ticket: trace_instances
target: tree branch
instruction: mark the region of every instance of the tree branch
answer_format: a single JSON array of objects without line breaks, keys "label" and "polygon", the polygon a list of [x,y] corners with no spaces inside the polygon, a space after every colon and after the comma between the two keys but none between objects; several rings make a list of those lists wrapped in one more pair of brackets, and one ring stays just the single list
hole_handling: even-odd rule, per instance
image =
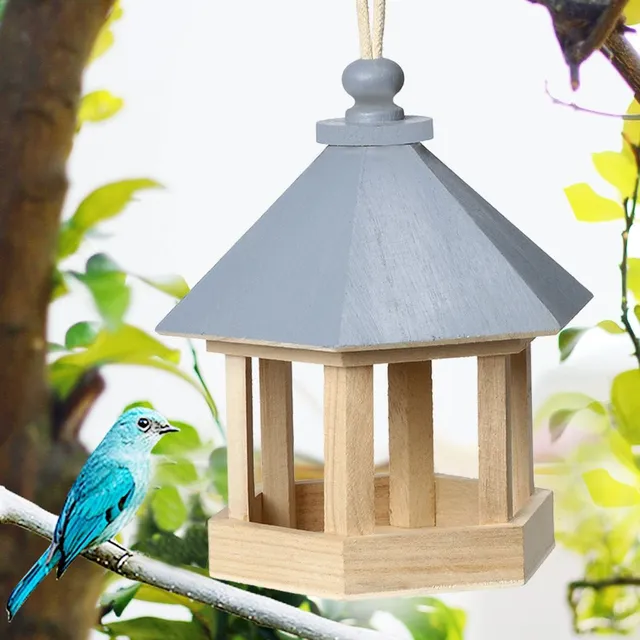
[{"label": "tree branch", "polygon": [[610,62],[634,93],[636,100],[640,103],[640,57],[634,47],[630,44],[622,33],[615,32],[608,37],[604,47],[600,50]]},{"label": "tree branch", "polygon": [[[181,568],[172,567],[150,558],[130,552],[131,556],[122,564],[123,553],[108,543],[84,554],[86,558],[126,578],[146,583],[172,593],[176,593],[267,627],[281,630],[309,640],[393,640],[388,634],[345,625],[256,594],[239,589]],[[50,540],[56,521],[56,516],[0,486],[0,523],[15,524]]]}]

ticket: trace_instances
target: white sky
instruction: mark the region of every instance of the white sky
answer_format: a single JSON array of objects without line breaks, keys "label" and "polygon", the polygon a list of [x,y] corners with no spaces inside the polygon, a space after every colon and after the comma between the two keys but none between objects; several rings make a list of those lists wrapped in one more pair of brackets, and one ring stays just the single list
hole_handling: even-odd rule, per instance
[{"label": "white sky", "polygon": [[[126,108],[111,122],[86,128],[80,135],[71,160],[72,185],[66,208],[71,211],[92,188],[119,178],[153,177],[167,186],[164,192],[144,194],[121,219],[108,226],[114,237],[94,242],[91,252],[106,251],[131,271],[150,274],[178,272],[193,286],[322,150],[314,139],[317,119],[341,116],[350,103],[339,82],[343,68],[358,55],[355,9],[353,0],[284,0],[231,2],[124,0],[125,17],[116,27],[116,46],[92,67],[86,77],[86,91],[105,87],[126,99]],[[595,55],[582,68],[582,89],[574,95],[568,89],[568,75],[545,10],[522,0],[457,1],[389,0],[384,54],[403,65],[407,84],[396,100],[409,113],[434,117],[436,136],[427,146],[596,295],[573,324],[589,324],[618,315],[619,224],[589,225],[575,222],[562,190],[576,180],[599,184],[590,161],[591,152],[619,148],[620,121],[581,114],[552,104],[544,92],[547,80],[553,94],[592,108],[624,112],[632,96],[602,55]],[[557,550],[526,588],[451,596],[470,611],[468,640],[530,640],[571,638],[563,594],[567,580],[580,574],[580,562]],[[559,367],[554,338],[536,340],[534,351],[534,403],[539,404],[553,389],[582,390],[604,395],[613,374],[632,364],[625,341],[594,333],[578,347],[570,364]],[[123,369],[108,372],[108,390],[90,416],[82,437],[93,447],[126,403],[148,397],[165,413],[209,428],[206,407],[192,390],[162,373]],[[474,464],[475,410],[472,391],[462,403],[458,385],[475,382],[470,363],[438,365],[436,416],[442,468],[454,469]],[[320,373],[308,366],[296,369],[296,431],[300,451],[322,454]],[[173,304],[167,297],[139,287],[129,319],[151,330]],[[57,303],[52,314],[51,337],[61,339],[70,323],[93,317],[90,303],[81,297]],[[202,366],[220,407],[224,409],[223,360],[202,350]],[[377,457],[385,456],[384,424],[377,421]],[[640,256],[640,241],[632,238],[631,255]]]}]

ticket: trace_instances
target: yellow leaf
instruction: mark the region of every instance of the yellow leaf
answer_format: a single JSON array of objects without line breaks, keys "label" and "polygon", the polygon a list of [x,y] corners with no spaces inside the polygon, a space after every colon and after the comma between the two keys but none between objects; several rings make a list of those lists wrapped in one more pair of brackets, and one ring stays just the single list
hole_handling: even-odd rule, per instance
[{"label": "yellow leaf", "polygon": [[627,279],[627,286],[634,296],[640,303],[640,258],[628,258]]},{"label": "yellow leaf", "polygon": [[596,169],[602,178],[617,188],[623,200],[634,195],[637,177],[637,171],[634,163],[621,153],[609,151],[592,154],[592,159]]},{"label": "yellow leaf", "polygon": [[112,117],[122,108],[124,101],[120,98],[113,95],[107,90],[98,90],[85,95],[82,99],[78,115],[78,120],[80,124],[87,122],[98,122]]},{"label": "yellow leaf", "polygon": [[640,493],[637,488],[620,482],[611,477],[608,471],[601,469],[594,469],[583,474],[583,478],[586,484],[593,501],[598,505],[604,507],[623,507],[636,505],[640,504]]},{"label": "yellow leaf", "polygon": [[[636,146],[640,145],[640,119],[636,120],[625,120],[623,126],[623,136],[631,143]],[[626,112],[629,115],[640,116],[640,104],[634,99],[629,106]]]},{"label": "yellow leaf", "polygon": [[623,14],[627,25],[634,25],[640,23],[640,0],[629,0],[624,10]]},{"label": "yellow leaf", "polygon": [[608,333],[613,334],[625,334],[625,329],[612,320],[603,320],[597,324],[597,326]]},{"label": "yellow leaf", "polygon": [[586,222],[597,222],[617,220],[624,218],[624,213],[621,204],[597,194],[592,187],[585,183],[577,183],[566,188],[565,193],[573,210],[575,216],[578,220]]}]

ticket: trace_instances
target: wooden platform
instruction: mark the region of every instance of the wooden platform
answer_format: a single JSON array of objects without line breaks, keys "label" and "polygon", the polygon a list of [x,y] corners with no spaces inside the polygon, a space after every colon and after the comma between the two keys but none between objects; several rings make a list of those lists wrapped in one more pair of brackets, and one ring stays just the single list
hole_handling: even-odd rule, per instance
[{"label": "wooden platform", "polygon": [[[298,482],[295,486],[297,530],[287,528],[229,519],[225,510],[209,521],[210,572],[212,577],[335,599],[349,599],[485,587],[522,585],[527,581],[554,547],[553,526],[553,499],[550,491],[537,490],[527,505],[507,524],[478,525],[478,480],[437,474],[436,479],[436,527],[404,529],[389,526],[389,485],[387,476],[376,476],[375,491],[376,527],[372,535],[343,537],[323,533],[323,481]],[[259,519],[261,510],[261,494],[257,493],[254,513]]]}]

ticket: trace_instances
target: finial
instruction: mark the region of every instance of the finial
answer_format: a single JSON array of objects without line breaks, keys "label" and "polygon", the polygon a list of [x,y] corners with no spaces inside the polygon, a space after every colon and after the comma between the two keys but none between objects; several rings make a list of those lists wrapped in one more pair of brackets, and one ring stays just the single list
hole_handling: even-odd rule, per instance
[{"label": "finial", "polygon": [[433,138],[433,126],[431,118],[416,116],[405,116],[403,109],[394,103],[394,98],[404,85],[404,74],[400,66],[393,61],[385,58],[358,59],[347,66],[342,75],[342,82],[347,93],[353,97],[355,104],[346,111],[344,118],[324,120],[317,123],[316,136],[317,141],[324,144],[340,146],[384,146],[416,143]]},{"label": "finial", "polygon": [[404,74],[400,66],[391,60],[384,58],[358,59],[347,66],[342,75],[342,81],[344,89],[355,99],[355,104],[346,111],[345,118],[347,122],[374,124],[384,122],[402,120],[404,116],[404,110],[394,103],[394,97],[402,89],[404,82]]}]

